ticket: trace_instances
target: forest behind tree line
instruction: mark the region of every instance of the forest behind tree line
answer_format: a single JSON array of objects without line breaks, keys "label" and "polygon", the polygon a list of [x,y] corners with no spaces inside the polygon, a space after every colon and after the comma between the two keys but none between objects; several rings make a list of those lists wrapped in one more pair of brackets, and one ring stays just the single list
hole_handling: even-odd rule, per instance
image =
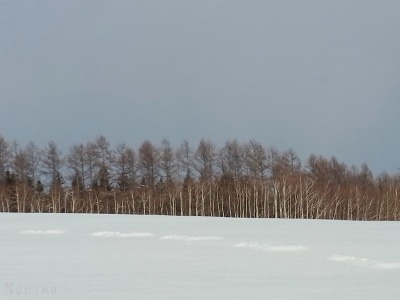
[{"label": "forest behind tree line", "polygon": [[57,144],[52,141],[42,149],[32,142],[25,146],[8,141],[0,135],[0,211],[7,212],[101,213],[116,214],[159,214],[163,215],[265,218],[334,219],[349,220],[400,220],[400,176],[383,173],[374,177],[367,164],[350,167],[334,158],[327,158],[312,154],[303,163],[292,149],[281,151],[272,147],[266,147],[256,140],[242,143],[236,140],[229,140],[219,149],[209,140],[203,139],[194,147],[185,140],[175,149],[166,138],[158,146],[147,140],[136,150],[124,143],[113,146],[104,136],[99,136],[92,142],[72,145],[68,152],[63,154]]}]

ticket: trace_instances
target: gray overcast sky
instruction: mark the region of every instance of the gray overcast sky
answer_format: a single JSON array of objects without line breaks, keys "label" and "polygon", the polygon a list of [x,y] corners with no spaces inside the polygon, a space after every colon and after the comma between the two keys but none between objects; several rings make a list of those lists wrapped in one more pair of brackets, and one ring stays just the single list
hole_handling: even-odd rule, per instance
[{"label": "gray overcast sky", "polygon": [[23,145],[32,140],[41,146],[53,140],[66,150],[74,143],[90,141],[102,133],[113,143],[123,141],[136,147],[146,138],[158,143],[166,136],[176,146],[186,137],[195,147],[201,137],[209,138],[220,147],[229,137],[244,141],[254,138],[263,143],[284,150],[291,147],[304,159],[312,153],[336,157],[350,165],[367,162],[375,173],[385,170],[395,174],[400,166],[400,0],[287,1],[222,0],[64,1],[45,0],[27,1],[0,0],[0,134],[10,140],[15,139]]}]

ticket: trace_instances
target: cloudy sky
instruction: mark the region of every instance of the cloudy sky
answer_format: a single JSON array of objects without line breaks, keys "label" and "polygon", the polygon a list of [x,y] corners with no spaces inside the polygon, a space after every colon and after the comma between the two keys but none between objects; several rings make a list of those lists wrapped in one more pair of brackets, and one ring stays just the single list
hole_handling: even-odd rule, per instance
[{"label": "cloudy sky", "polygon": [[336,157],[350,165],[367,162],[375,174],[384,170],[395,173],[400,166],[400,1],[308,0],[297,1],[271,0],[172,0],[62,1],[46,0],[26,1],[0,0],[0,136],[25,144],[31,140],[42,146],[52,139],[66,150],[74,143],[86,142],[103,133],[112,143],[124,141],[136,148],[145,138],[157,143],[167,136],[175,146],[186,138],[195,146],[202,137],[209,138],[219,147],[228,139],[236,138],[243,142],[253,138],[263,143],[284,150],[291,147],[304,159],[312,153]]}]

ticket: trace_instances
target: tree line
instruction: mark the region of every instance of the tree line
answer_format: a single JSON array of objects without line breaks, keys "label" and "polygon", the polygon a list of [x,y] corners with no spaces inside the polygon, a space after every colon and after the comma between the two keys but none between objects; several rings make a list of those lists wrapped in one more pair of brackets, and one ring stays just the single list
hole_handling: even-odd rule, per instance
[{"label": "tree line", "polygon": [[223,146],[218,148],[209,140],[203,138],[194,148],[186,139],[175,149],[166,138],[158,146],[147,140],[136,150],[123,142],[114,146],[103,136],[98,136],[94,141],[83,144],[73,144],[65,155],[54,141],[42,149],[32,142],[23,147],[0,136],[0,212],[98,213],[117,214],[152,214],[182,216],[200,216],[262,218],[337,219],[344,220],[400,220],[400,176],[383,173],[375,177],[366,164],[350,167],[334,158],[328,158],[312,154],[303,163],[292,149],[280,151],[272,147],[266,147],[256,140],[242,143],[236,140],[227,140]]}]

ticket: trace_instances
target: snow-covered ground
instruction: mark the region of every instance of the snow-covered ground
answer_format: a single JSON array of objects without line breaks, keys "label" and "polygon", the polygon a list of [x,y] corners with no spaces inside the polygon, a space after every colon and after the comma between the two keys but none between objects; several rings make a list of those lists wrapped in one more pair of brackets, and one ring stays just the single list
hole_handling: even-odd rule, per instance
[{"label": "snow-covered ground", "polygon": [[257,219],[234,219],[186,217],[108,215],[20,214],[0,214],[0,300],[13,299],[131,299],[345,299],[400,299],[400,222],[359,222]]}]

